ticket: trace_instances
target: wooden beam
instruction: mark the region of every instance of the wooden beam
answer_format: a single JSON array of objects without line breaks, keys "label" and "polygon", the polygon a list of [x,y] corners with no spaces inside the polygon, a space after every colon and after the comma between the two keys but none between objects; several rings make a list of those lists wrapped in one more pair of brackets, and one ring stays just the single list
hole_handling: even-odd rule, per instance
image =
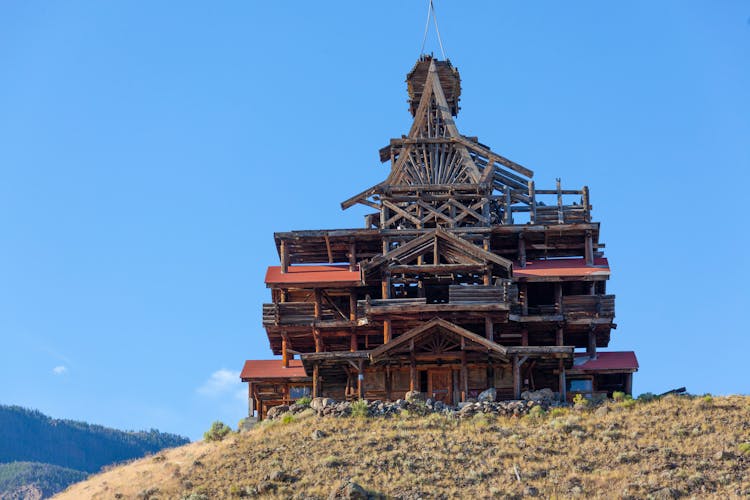
[{"label": "wooden beam", "polygon": [[494,325],[491,316],[487,315],[486,317],[485,315],[485,335],[488,340],[494,342]]},{"label": "wooden beam", "polygon": [[585,250],[585,257],[586,265],[590,266],[594,266],[594,259],[592,231],[588,230],[585,233],[585,240],[584,244]]},{"label": "wooden beam", "polygon": [[327,251],[328,259],[328,263],[331,264],[333,263],[333,258],[330,241],[329,236],[327,233],[324,237]]},{"label": "wooden beam", "polygon": [[526,252],[526,245],[524,233],[519,233],[518,238],[518,250],[520,266],[521,268],[525,268],[527,263]]}]

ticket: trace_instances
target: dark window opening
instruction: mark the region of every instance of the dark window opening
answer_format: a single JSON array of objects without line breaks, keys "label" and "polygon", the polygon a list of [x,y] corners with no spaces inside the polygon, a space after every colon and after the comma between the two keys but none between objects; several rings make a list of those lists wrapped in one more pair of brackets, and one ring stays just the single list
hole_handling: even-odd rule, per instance
[{"label": "dark window opening", "polygon": [[421,392],[427,392],[428,386],[428,372],[426,371],[420,371],[419,374],[419,386],[418,390]]},{"label": "dark window opening", "polygon": [[425,288],[425,296],[427,304],[445,304],[449,302],[449,285],[427,285]]}]

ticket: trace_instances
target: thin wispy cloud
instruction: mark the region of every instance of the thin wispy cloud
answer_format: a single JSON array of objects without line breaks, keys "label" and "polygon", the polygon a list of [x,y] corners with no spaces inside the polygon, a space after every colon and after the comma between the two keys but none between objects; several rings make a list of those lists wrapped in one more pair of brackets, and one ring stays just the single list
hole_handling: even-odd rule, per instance
[{"label": "thin wispy cloud", "polygon": [[56,366],[52,369],[52,373],[57,376],[59,376],[63,375],[67,373],[68,369],[67,367],[63,365],[58,365],[60,366]]},{"label": "thin wispy cloud", "polygon": [[241,386],[240,375],[239,371],[235,371],[226,369],[221,369],[212,373],[208,379],[200,386],[198,387],[197,392],[202,395],[211,397],[223,395],[232,392],[237,393]]}]

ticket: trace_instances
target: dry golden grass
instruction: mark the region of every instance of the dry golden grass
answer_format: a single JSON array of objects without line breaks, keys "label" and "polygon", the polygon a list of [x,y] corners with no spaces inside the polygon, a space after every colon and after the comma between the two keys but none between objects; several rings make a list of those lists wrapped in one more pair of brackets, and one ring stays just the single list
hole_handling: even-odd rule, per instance
[{"label": "dry golden grass", "polygon": [[[259,488],[264,496],[282,498],[327,498],[341,481],[349,478],[372,492],[393,497],[483,498],[539,495],[545,498],[676,498],[682,496],[706,498],[731,498],[750,495],[750,455],[743,455],[741,444],[750,441],[750,396],[705,398],[669,397],[651,403],[609,404],[609,413],[567,410],[538,418],[499,418],[480,416],[463,422],[441,416],[380,418],[319,418],[308,413],[289,422],[267,422],[242,435],[233,434],[219,443],[195,443],[109,470],[72,487],[55,498],[66,499],[99,498],[200,498],[229,498],[255,495]],[[327,436],[313,440],[313,430],[322,430]]]}]

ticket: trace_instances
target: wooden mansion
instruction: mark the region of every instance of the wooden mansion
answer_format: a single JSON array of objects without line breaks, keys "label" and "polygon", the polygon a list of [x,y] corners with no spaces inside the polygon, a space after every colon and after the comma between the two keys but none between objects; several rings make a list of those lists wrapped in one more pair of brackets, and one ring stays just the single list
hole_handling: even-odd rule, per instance
[{"label": "wooden mansion", "polygon": [[615,297],[606,290],[610,269],[600,241],[600,223],[592,220],[589,188],[562,189],[559,178],[554,189],[536,189],[532,171],[500,155],[474,137],[460,135],[453,118],[458,114],[461,85],[458,71],[450,62],[423,55],[407,75],[409,109],[414,119],[408,134],[393,140],[379,151],[381,162],[391,162],[388,178],[341,203],[343,210],[360,203],[372,209],[361,229],[308,230],[274,233],[281,265],[269,267],[265,279],[272,301],[263,305],[262,319],[275,360],[246,360],[240,379],[248,383],[250,414],[262,418],[270,407],[308,395],[344,399],[395,400],[414,390],[451,405],[474,397],[494,386],[500,399],[519,399],[522,391],[549,388],[568,399],[575,393],[590,395],[620,391],[631,393],[632,375],[639,368],[634,352],[606,352],[615,323]]}]

